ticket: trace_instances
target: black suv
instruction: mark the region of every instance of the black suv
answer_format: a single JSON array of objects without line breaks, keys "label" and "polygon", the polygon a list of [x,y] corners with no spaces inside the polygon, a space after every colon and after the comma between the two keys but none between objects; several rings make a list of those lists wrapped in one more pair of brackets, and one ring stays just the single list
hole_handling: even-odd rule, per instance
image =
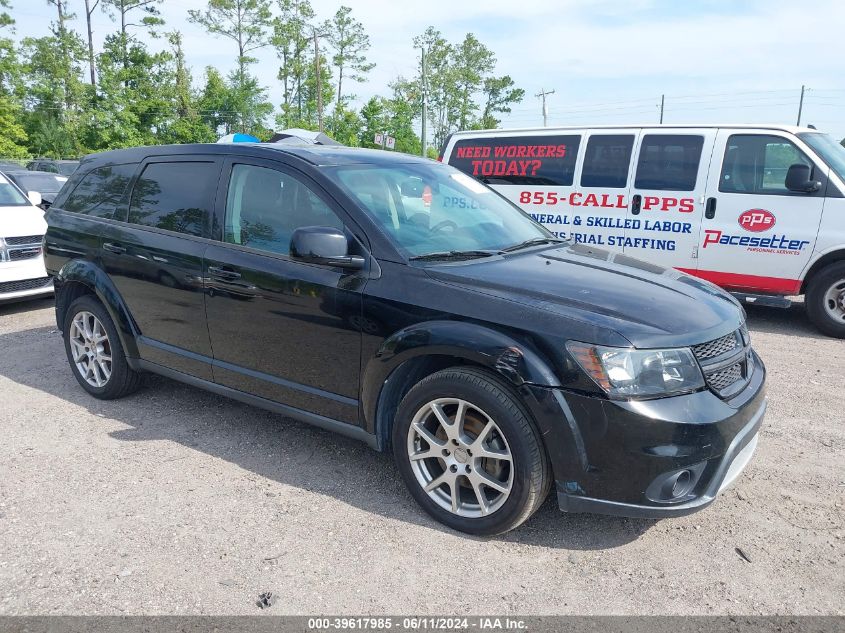
[{"label": "black suv", "polygon": [[520,525],[540,506],[553,484],[561,510],[645,517],[679,516],[704,507],[739,474],[753,454],[765,408],[763,364],[751,348],[741,305],[712,284],[625,256],[562,242],[490,188],[448,166],[402,154],[332,147],[238,144],[169,146],[120,150],[87,157],[47,213],[46,263],[56,282],[56,313],[73,374],[83,388],[98,398],[118,398],[138,388],[141,372],[154,372],[359,439],[379,450],[391,450],[413,497],[436,519],[456,529],[477,534],[497,534]]}]

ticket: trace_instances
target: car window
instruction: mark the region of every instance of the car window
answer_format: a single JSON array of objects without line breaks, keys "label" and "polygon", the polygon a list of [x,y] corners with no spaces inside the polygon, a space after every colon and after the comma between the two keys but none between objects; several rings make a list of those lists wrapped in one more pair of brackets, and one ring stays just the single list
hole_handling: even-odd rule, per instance
[{"label": "car window", "polygon": [[70,176],[75,172],[79,165],[79,163],[74,161],[67,162],[57,163],[57,172],[62,175],[66,176]]},{"label": "car window", "polygon": [[169,230],[190,235],[201,236],[205,234],[210,216],[210,193],[216,188],[217,166],[212,162],[164,162],[148,164],[134,185],[131,196],[127,221],[135,224]]},{"label": "car window", "polygon": [[782,137],[766,135],[732,135],[728,140],[722,168],[719,191],[724,192],[769,195],[794,195],[786,188],[785,181],[789,167],[794,164],[803,164],[813,167],[812,162],[791,141]]},{"label": "car window", "polygon": [[634,135],[594,135],[590,137],[587,145],[580,183],[584,187],[623,188],[627,185],[631,157],[634,139]]},{"label": "car window", "polygon": [[57,193],[62,187],[67,180],[67,177],[58,175],[46,174],[24,174],[15,175],[14,178],[18,185],[25,191],[36,191],[40,193]]},{"label": "car window", "polygon": [[326,204],[301,180],[285,172],[253,165],[237,164],[232,167],[226,202],[224,237],[226,242],[284,255],[289,254],[292,234],[298,228],[309,226],[325,226],[343,229],[343,223]]},{"label": "car window", "polygon": [[30,205],[29,201],[14,184],[11,183],[4,175],[0,174],[0,206],[25,206]]},{"label": "car window", "polygon": [[575,135],[557,136],[545,135],[511,137],[463,139],[456,141],[447,163],[466,173],[491,184],[509,184],[567,186],[573,185],[575,168],[581,136]]},{"label": "car window", "polygon": [[61,208],[67,211],[103,218],[112,218],[118,205],[122,202],[128,184],[137,167],[137,163],[132,163],[98,168],[91,171],[83,177],[65,201]]},{"label": "car window", "polygon": [[384,167],[373,165],[355,165],[327,168],[327,172],[333,173],[341,186],[381,228],[396,246],[410,258],[451,251],[498,250],[514,246],[526,241],[549,239],[552,235],[514,205],[488,187],[454,168],[436,163],[408,163]]},{"label": "car window", "polygon": [[695,189],[703,145],[703,137],[698,135],[668,135],[648,134],[643,137],[636,172],[635,187],[639,189],[656,190],[691,191]]}]

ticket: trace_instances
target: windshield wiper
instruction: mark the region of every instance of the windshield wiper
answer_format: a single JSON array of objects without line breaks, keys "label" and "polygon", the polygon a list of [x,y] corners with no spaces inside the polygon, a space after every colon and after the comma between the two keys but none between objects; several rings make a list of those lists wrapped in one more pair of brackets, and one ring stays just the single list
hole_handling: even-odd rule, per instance
[{"label": "windshield wiper", "polygon": [[511,246],[505,248],[500,252],[510,252],[537,245],[557,243],[565,243],[566,240],[555,238],[548,238],[543,237],[539,238],[532,238]]},{"label": "windshield wiper", "polygon": [[470,259],[490,256],[500,254],[501,251],[491,250],[453,250],[449,251],[435,252],[410,257],[409,259],[413,261],[428,261],[458,259]]}]

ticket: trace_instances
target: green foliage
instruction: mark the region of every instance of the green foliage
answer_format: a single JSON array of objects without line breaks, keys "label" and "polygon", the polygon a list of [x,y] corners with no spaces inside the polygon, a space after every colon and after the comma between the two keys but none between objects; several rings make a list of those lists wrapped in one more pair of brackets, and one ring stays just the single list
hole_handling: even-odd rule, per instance
[{"label": "green foliage", "polygon": [[[359,110],[349,105],[356,98],[348,86],[365,81],[374,65],[367,60],[370,38],[349,7],[340,6],[328,20],[319,21],[310,0],[206,0],[204,8],[188,10],[188,20],[235,44],[237,67],[228,76],[208,67],[195,85],[180,32],[161,33],[163,0],[67,0],[46,0],[52,11],[50,31],[14,40],[12,0],[0,0],[0,156],[22,158],[28,155],[70,157],[106,149],[163,143],[214,142],[220,135],[241,130],[267,140],[273,133],[266,125],[273,119],[279,128],[298,127],[317,130],[321,124],[328,133],[344,144],[374,147],[373,136],[385,132],[396,139],[395,150],[419,155],[423,151],[418,134],[425,88],[428,95],[428,122],[433,130],[434,144],[425,150],[431,156],[448,133],[458,128],[495,127],[500,115],[525,96],[509,76],[494,76],[495,55],[471,33],[453,45],[431,26],[413,44],[426,50],[426,74],[408,79],[399,77],[389,85],[389,94],[371,97]],[[278,78],[283,99],[276,109],[267,101],[268,86],[251,71],[256,51],[271,45],[279,60]],[[99,52],[95,50],[91,17],[99,7],[118,24],[107,34]],[[71,8],[83,7],[85,41],[75,30]],[[166,36],[160,45],[149,46],[149,36]]]}]

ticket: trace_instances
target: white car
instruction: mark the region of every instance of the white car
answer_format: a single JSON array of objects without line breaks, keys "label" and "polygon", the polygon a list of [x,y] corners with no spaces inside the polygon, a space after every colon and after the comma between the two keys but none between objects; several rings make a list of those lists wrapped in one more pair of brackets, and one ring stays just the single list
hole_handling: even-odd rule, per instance
[{"label": "white car", "polygon": [[45,270],[42,245],[47,226],[43,216],[43,211],[36,205],[41,202],[39,194],[33,193],[28,197],[4,176],[0,173],[0,302],[15,301],[47,296],[53,293],[53,281]]}]

